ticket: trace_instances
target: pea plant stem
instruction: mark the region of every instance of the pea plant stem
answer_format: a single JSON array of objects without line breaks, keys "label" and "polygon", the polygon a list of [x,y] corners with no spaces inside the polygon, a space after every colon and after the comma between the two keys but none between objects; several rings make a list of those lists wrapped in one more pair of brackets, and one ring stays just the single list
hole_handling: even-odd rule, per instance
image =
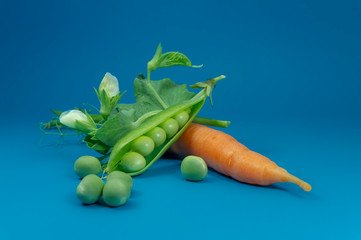
[{"label": "pea plant stem", "polygon": [[150,71],[151,73],[149,66],[148,69],[147,74],[147,78],[146,80],[149,88],[153,93],[153,94],[156,98],[158,102],[162,105],[162,107],[166,109],[168,106],[161,98],[158,94],[154,88],[151,84],[150,77]]},{"label": "pea plant stem", "polygon": [[221,80],[227,77],[225,75],[221,75],[215,78],[212,79],[216,82],[214,83],[216,83]]},{"label": "pea plant stem", "polygon": [[221,127],[225,128],[229,126],[230,122],[231,121],[226,121],[211,119],[200,117],[196,116],[193,120],[192,122],[204,125],[212,126],[217,127]]}]

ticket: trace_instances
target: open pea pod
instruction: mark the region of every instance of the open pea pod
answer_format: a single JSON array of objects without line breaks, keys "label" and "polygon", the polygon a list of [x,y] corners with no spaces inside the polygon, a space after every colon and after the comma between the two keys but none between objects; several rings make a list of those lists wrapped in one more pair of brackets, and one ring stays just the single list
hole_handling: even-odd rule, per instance
[{"label": "open pea pod", "polygon": [[116,143],[113,148],[105,171],[110,172],[116,170],[118,166],[121,162],[122,157],[128,152],[131,151],[131,146],[133,141],[141,136],[143,136],[148,132],[161,124],[165,121],[179,113],[187,109],[192,108],[188,120],[184,126],[178,130],[176,134],[171,138],[166,140],[162,145],[154,149],[152,153],[145,157],[146,161],[146,166],[142,169],[138,171],[130,173],[129,174],[133,176],[143,173],[147,169],[158,159],[164,154],[167,150],[181,135],[192,121],[203,105],[206,99],[202,97],[197,97],[196,101],[189,101],[183,104],[173,106],[157,114],[144,123],[136,129],[130,132]]},{"label": "open pea pod", "polygon": [[145,157],[146,163],[145,167],[137,171],[128,173],[132,176],[139,175],[145,171],[166,152],[169,147],[177,140],[186,129],[200,110],[205,102],[206,98],[210,95],[217,81],[222,80],[224,76],[208,80],[202,86],[203,89],[191,99],[184,102],[170,107],[162,111],[148,119],[137,128],[131,131],[126,135],[117,141],[113,148],[104,172],[111,172],[118,169],[122,162],[122,157],[127,153],[131,151],[133,141],[142,136],[146,135],[150,131],[161,124],[165,121],[179,113],[187,109],[191,109],[187,122],[178,130],[174,136],[168,139],[160,146],[154,149],[150,154]]}]

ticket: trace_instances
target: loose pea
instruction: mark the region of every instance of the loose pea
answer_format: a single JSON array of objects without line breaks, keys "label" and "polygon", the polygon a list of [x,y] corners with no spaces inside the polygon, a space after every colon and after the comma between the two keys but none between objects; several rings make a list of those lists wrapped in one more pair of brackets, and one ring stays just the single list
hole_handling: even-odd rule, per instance
[{"label": "loose pea", "polygon": [[163,129],[159,127],[156,127],[150,131],[146,134],[148,137],[152,138],[155,144],[155,147],[159,147],[160,146],[165,142],[166,138],[166,133]]},{"label": "loose pea", "polygon": [[175,119],[178,123],[180,128],[184,126],[188,120],[189,118],[189,114],[185,111],[183,111],[179,113],[175,116]]},{"label": "loose pea", "polygon": [[136,152],[129,152],[123,155],[121,162],[121,169],[126,172],[134,172],[138,171],[142,169],[146,166],[146,161],[144,157],[140,154]]},{"label": "loose pea", "polygon": [[74,168],[75,173],[81,178],[82,178],[88,175],[89,174],[98,174],[101,170],[101,165],[100,161],[96,158],[92,156],[82,156],[75,161]]},{"label": "loose pea", "polygon": [[160,127],[164,129],[166,133],[168,139],[174,136],[177,132],[179,128],[179,124],[178,123],[175,119],[171,118],[170,118],[164,122],[161,125],[160,123]]},{"label": "loose pea", "polygon": [[185,179],[192,181],[199,181],[203,180],[206,176],[208,172],[208,170],[207,166],[205,162],[202,158],[194,156],[186,156],[188,157],[184,158],[181,164],[181,172]]},{"label": "loose pea", "polygon": [[112,180],[118,180],[124,183],[131,189],[132,189],[133,185],[133,181],[131,176],[128,174],[124,172],[120,171],[112,171],[108,176],[107,181]]},{"label": "loose pea", "polygon": [[103,189],[104,183],[98,176],[93,174],[90,174],[86,176],[82,179],[76,190],[76,194],[78,198],[82,203],[87,204],[92,204],[96,202],[100,197]]},{"label": "loose pea", "polygon": [[113,178],[114,179],[107,180],[103,190],[103,199],[105,203],[109,206],[115,207],[120,206],[124,204],[128,201],[131,192],[129,188],[125,183]]},{"label": "loose pea", "polygon": [[151,137],[145,136],[141,136],[135,140],[134,141],[132,145],[132,150],[139,153],[144,156],[146,156],[150,154],[154,150],[154,146],[155,146],[154,142]]}]

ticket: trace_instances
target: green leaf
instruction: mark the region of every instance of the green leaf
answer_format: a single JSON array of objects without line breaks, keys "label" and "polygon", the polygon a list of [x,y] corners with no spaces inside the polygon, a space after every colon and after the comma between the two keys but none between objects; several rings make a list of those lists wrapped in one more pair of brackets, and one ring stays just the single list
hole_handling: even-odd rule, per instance
[{"label": "green leaf", "polygon": [[58,116],[60,116],[63,111],[59,111],[52,109],[50,110]]},{"label": "green leaf", "polygon": [[158,81],[147,81],[144,76],[140,74],[134,81],[134,92],[136,103],[130,104],[118,104],[113,110],[108,119],[95,134],[95,137],[104,143],[109,146],[113,146],[119,139],[123,137],[132,130],[140,126],[145,121],[163,110],[176,105],[181,104],[193,98],[195,94],[188,91],[186,84],[177,84],[169,79],[165,79]]},{"label": "green leaf", "polygon": [[185,101],[191,99],[195,95],[193,92],[189,92],[186,84],[175,84],[172,80],[168,78],[157,81],[152,81],[148,82],[146,78],[140,73],[134,81],[134,91],[135,97],[137,102],[143,102],[141,101],[152,103],[158,106],[163,109],[165,109],[171,106],[179,104]]},{"label": "green leaf", "polygon": [[95,139],[92,137],[88,135],[88,137],[87,135],[83,141],[87,144],[87,146],[90,148],[98,152],[99,153],[105,155],[109,150],[111,148],[100,141]]},{"label": "green leaf", "polygon": [[169,52],[162,54],[162,49],[161,44],[159,44],[155,54],[151,61],[148,62],[148,74],[158,68],[163,68],[175,66],[185,66],[198,68],[204,66],[202,65],[192,65],[192,64],[189,58],[185,55],[181,53],[177,52]]},{"label": "green leaf", "polygon": [[[160,112],[161,110],[160,108],[149,103],[143,102],[131,104],[119,104],[115,109],[111,118],[108,119],[96,133],[95,137],[100,140],[107,145],[112,146],[121,138],[127,134],[130,131],[136,128],[147,119]],[[114,112],[119,111],[116,113]]]},{"label": "green leaf", "polygon": [[90,114],[89,116],[89,114],[85,109],[84,112],[86,116],[88,121],[92,126],[95,130],[96,128],[96,124],[91,116]]},{"label": "green leaf", "polygon": [[160,57],[162,53],[162,48],[160,43],[158,46],[155,54],[151,61],[148,62],[148,70],[149,72],[153,71],[157,68],[159,60]]},{"label": "green leaf", "polygon": [[94,89],[99,100],[100,102],[100,95],[98,91],[94,86],[93,89]]},{"label": "green leaf", "polygon": [[177,52],[168,52],[166,53],[161,55],[158,62],[159,62],[159,66],[157,67],[162,68],[176,66],[180,65],[184,66],[193,67],[200,67],[203,65],[197,66],[193,66],[191,62],[188,57],[187,58],[184,54]]}]

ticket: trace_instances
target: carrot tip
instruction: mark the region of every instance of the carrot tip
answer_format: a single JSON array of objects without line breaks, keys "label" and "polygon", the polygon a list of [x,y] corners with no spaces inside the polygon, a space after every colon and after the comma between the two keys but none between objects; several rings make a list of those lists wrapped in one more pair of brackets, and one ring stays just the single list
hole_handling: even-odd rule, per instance
[{"label": "carrot tip", "polygon": [[311,185],[305,182],[304,182],[300,185],[299,185],[302,189],[308,192],[311,191],[312,188]]},{"label": "carrot tip", "polygon": [[289,175],[287,179],[288,182],[290,182],[294,183],[298,185],[304,190],[308,192],[311,191],[312,188],[311,185],[292,175]]}]

